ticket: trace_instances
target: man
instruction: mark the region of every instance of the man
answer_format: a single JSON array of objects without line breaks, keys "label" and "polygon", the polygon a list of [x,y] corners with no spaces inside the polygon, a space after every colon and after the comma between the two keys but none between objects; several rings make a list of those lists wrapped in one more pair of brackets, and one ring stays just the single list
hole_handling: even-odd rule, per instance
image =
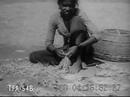
[{"label": "man", "polygon": [[[41,63],[50,62],[50,64],[58,64],[61,60],[63,58],[67,55],[68,59],[69,57],[72,63],[72,66],[70,66],[70,71],[71,73],[75,73],[80,71],[82,67],[81,66],[81,62],[84,61],[85,63],[88,57],[86,57],[91,55],[87,54],[91,52],[87,50],[91,49],[90,48],[92,44],[97,42],[99,39],[99,32],[93,24],[88,18],[88,17],[82,14],[78,7],[78,0],[58,0],[57,3],[59,7],[59,12],[58,12],[51,16],[49,23],[49,26],[47,40],[46,42],[47,48],[46,50],[38,51],[34,52],[30,54],[30,60],[32,63],[36,63],[41,62]],[[53,44],[56,30],[57,31],[58,31],[60,35],[62,35],[64,40],[64,44],[62,48],[56,48]],[[88,47],[89,49],[87,49]]]}]

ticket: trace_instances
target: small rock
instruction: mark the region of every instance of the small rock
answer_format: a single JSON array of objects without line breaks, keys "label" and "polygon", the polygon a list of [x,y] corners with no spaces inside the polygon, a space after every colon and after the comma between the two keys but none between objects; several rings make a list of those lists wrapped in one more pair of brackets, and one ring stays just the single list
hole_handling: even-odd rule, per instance
[{"label": "small rock", "polygon": [[1,78],[0,77],[0,81],[3,81],[5,79]]}]

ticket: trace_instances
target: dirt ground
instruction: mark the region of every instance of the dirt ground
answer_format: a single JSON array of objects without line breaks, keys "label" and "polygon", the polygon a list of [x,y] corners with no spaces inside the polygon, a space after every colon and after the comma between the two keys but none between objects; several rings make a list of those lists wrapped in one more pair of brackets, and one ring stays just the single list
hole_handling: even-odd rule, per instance
[{"label": "dirt ground", "polygon": [[117,62],[112,62],[106,61],[99,59],[95,59],[97,60],[101,62],[101,63],[95,66],[90,67],[86,67],[78,73],[76,74],[71,74],[63,72],[62,70],[54,66],[49,66],[47,67],[42,64],[33,64],[29,62],[27,57],[30,52],[27,52],[27,50],[15,48],[16,49],[11,49],[15,52],[10,51],[12,52],[12,59],[10,54],[6,47],[7,52],[2,56],[4,56],[3,60],[1,57],[0,74],[0,95],[19,95],[23,96],[23,95],[46,96],[98,96],[108,96],[112,95],[123,96],[129,96],[130,94],[130,64],[129,62],[125,63]]}]

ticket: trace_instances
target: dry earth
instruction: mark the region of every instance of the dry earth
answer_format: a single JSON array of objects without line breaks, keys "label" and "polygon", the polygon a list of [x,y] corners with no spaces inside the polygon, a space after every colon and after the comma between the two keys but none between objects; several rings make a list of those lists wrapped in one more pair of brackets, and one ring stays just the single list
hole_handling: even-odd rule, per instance
[{"label": "dry earth", "polygon": [[65,72],[56,66],[43,66],[43,64],[33,64],[28,61],[28,58],[20,59],[21,58],[13,60],[9,60],[0,65],[0,95],[18,95],[25,96],[23,95],[40,96],[91,96],[89,95],[96,96],[105,96],[114,95],[121,96],[119,95],[128,96],[130,95],[129,90],[130,92],[130,68],[129,63],[121,63],[105,62],[93,67],[88,67],[76,74],[70,74]]}]

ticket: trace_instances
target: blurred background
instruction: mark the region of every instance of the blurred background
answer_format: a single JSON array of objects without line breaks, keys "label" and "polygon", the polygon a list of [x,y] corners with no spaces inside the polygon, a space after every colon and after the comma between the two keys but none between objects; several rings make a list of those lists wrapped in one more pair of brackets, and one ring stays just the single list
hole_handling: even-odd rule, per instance
[{"label": "blurred background", "polygon": [[[58,10],[58,7],[56,3],[56,0],[0,0],[0,59],[3,59],[8,58],[28,56],[29,53],[34,50],[44,48],[44,44],[46,39],[46,35],[48,27],[48,23],[50,15],[51,15]],[[100,29],[121,29],[130,30],[130,0],[79,0],[80,2],[79,6],[88,16],[95,24]],[[60,44],[61,46],[59,39],[61,39],[61,37],[57,37],[56,42],[56,44]]]}]

